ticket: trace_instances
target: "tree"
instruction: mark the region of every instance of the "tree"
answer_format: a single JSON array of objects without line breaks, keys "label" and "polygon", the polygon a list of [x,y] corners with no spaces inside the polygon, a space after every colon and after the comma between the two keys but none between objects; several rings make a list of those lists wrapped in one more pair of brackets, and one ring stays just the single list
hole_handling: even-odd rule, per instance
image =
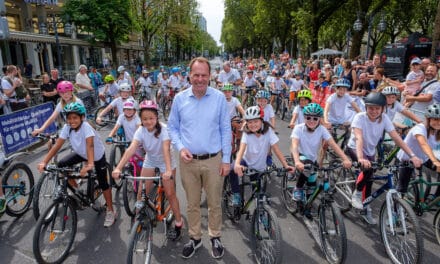
[{"label": "tree", "polygon": [[63,14],[68,15],[71,22],[73,22],[79,32],[88,32],[92,34],[91,38],[88,39],[92,43],[100,41],[110,45],[112,54],[112,61],[116,63],[117,55],[116,57],[117,44],[128,41],[129,34],[135,29],[133,21],[130,7],[128,2],[124,0],[68,0],[63,7]]},{"label": "tree", "polygon": [[[440,0],[437,5],[437,10],[435,18],[434,29],[432,40],[432,42],[431,57],[433,57],[434,58],[436,54],[436,52],[435,52],[439,45],[440,41]],[[435,58],[436,60],[439,58]]]}]

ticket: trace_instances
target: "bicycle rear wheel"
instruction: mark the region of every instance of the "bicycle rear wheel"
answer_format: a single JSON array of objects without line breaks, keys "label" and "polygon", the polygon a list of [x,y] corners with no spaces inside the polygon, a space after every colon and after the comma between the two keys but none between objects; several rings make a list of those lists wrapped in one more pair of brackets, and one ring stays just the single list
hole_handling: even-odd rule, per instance
[{"label": "bicycle rear wheel", "polygon": [[[423,241],[422,232],[415,214],[409,205],[403,200],[396,195],[393,195],[388,206],[386,200],[383,204],[380,211],[380,231],[382,240],[387,254],[393,263],[423,263]],[[392,227],[394,232],[392,232],[391,227]]]},{"label": "bicycle rear wheel", "polygon": [[37,222],[33,238],[33,253],[38,263],[61,263],[66,259],[73,244],[75,238],[77,227],[77,215],[71,203],[67,201],[67,205],[63,205],[64,201],[60,202],[55,202],[50,206],[46,210],[42,215]]},{"label": "bicycle rear wheel", "polygon": [[293,192],[295,187],[297,183],[297,178],[296,174],[292,175],[289,174],[285,172],[282,178],[282,197],[284,205],[287,211],[292,214],[296,214],[299,210],[297,202],[293,200]]},{"label": "bicycle rear wheel", "polygon": [[274,212],[268,207],[264,205],[259,206],[261,207],[255,209],[252,216],[251,227],[251,238],[257,263],[281,263],[281,234],[280,229],[277,218]]},{"label": "bicycle rear wheel", "polygon": [[319,222],[320,238],[323,251],[326,258],[329,263],[344,263],[347,253],[347,240],[345,227],[343,218],[340,212],[340,210],[335,203],[329,203],[325,202],[319,206]]},{"label": "bicycle rear wheel", "polygon": [[[122,186],[123,190],[123,200],[124,208],[126,212],[130,217],[134,217],[135,215],[135,205],[137,198],[137,184],[135,184],[135,181],[125,179],[121,182],[123,182]],[[131,173],[131,171],[125,171],[123,172],[126,173]],[[142,182],[138,182],[139,185]],[[129,168],[124,169],[129,170]]]},{"label": "bicycle rear wheel", "polygon": [[134,224],[131,230],[129,238],[128,252],[127,259],[127,263],[150,263],[152,254],[152,250],[153,242],[152,240],[153,228],[149,219],[141,220],[137,220]]},{"label": "bicycle rear wheel", "polygon": [[440,209],[436,212],[433,223],[434,228],[434,232],[435,232],[438,243],[440,244]]},{"label": "bicycle rear wheel", "polygon": [[234,211],[233,198],[233,194],[229,177],[231,176],[227,175],[229,176],[225,177],[224,182],[222,194],[222,205],[223,211],[230,220],[234,221]]},{"label": "bicycle rear wheel", "polygon": [[7,201],[6,208],[6,213],[11,216],[18,217],[24,214],[29,208],[32,202],[33,197],[34,183],[34,178],[31,170],[26,164],[22,163],[15,163],[10,166],[4,175],[2,182],[3,186],[9,186],[9,188],[4,188],[4,193]]},{"label": "bicycle rear wheel", "polygon": [[337,205],[340,209],[341,213],[345,213],[351,209],[351,196],[355,188],[355,175],[352,169],[345,169],[341,167],[337,169],[334,173],[330,173],[330,177],[331,187],[333,190],[332,198],[333,197]]},{"label": "bicycle rear wheel", "polygon": [[45,212],[48,207],[53,203],[53,197],[56,186],[56,175],[50,172],[46,172],[41,175],[39,180],[35,187],[33,201],[33,215],[37,221],[41,213]]}]

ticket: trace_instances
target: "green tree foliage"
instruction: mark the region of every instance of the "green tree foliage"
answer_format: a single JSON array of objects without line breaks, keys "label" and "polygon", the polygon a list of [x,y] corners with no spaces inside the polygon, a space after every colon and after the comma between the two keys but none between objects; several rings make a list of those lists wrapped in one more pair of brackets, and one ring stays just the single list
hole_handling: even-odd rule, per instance
[{"label": "green tree foliage", "polygon": [[111,46],[112,54],[112,61],[116,63],[116,45],[122,42],[128,41],[129,34],[135,29],[133,21],[130,7],[128,2],[124,0],[70,0],[65,2],[63,10],[64,15],[68,15],[71,22],[73,22],[79,32],[86,32],[91,33],[93,37],[88,40],[92,42],[100,41],[108,44]]}]

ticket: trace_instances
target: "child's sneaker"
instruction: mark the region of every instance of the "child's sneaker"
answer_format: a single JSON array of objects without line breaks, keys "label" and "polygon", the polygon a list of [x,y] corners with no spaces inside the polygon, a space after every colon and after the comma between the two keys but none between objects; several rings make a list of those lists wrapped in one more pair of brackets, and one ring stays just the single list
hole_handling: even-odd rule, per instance
[{"label": "child's sneaker", "polygon": [[302,201],[304,196],[304,190],[301,188],[295,187],[293,191],[293,200],[296,201]]}]

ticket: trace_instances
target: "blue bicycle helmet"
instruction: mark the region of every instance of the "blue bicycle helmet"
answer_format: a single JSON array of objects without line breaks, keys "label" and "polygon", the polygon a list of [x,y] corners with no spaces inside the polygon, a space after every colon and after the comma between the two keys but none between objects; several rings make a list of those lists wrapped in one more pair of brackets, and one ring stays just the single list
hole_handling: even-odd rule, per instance
[{"label": "blue bicycle helmet", "polygon": [[321,106],[319,104],[315,103],[311,103],[307,105],[303,108],[303,114],[306,115],[317,116],[322,117],[323,115],[323,110]]},{"label": "blue bicycle helmet", "polygon": [[64,107],[63,112],[64,112],[66,116],[70,113],[75,113],[81,116],[84,115],[85,115],[86,111],[85,106],[78,102],[73,102],[68,104]]},{"label": "blue bicycle helmet", "polygon": [[270,99],[270,95],[268,91],[264,90],[260,90],[256,95],[257,100],[259,98],[264,98],[268,100]]},{"label": "blue bicycle helmet", "polygon": [[178,72],[181,70],[177,67],[173,67],[171,71],[173,74]]},{"label": "blue bicycle helmet", "polygon": [[348,79],[342,78],[340,79],[338,79],[335,84],[336,88],[339,87],[343,87],[347,88],[347,89],[351,87],[351,83]]}]

